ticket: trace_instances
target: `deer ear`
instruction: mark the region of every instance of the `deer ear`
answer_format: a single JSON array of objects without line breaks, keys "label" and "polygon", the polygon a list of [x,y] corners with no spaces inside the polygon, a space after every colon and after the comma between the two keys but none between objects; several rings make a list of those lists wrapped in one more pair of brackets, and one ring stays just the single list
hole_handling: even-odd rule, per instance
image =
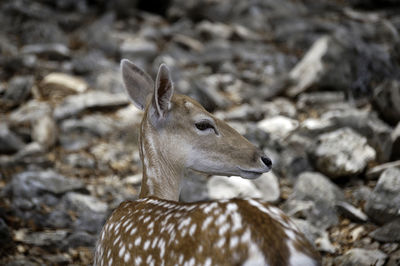
[{"label": "deer ear", "polygon": [[121,62],[121,68],[123,83],[129,97],[135,105],[137,107],[142,110],[144,110],[146,103],[146,97],[152,93],[154,86],[154,82],[152,78],[145,72],[137,66],[127,59],[123,59]]},{"label": "deer ear", "polygon": [[164,117],[168,110],[170,106],[171,99],[174,92],[174,88],[173,83],[171,79],[168,67],[164,64],[161,64],[159,68],[156,80],[156,83],[154,95],[154,100],[156,107],[158,116],[161,117],[159,118]]}]

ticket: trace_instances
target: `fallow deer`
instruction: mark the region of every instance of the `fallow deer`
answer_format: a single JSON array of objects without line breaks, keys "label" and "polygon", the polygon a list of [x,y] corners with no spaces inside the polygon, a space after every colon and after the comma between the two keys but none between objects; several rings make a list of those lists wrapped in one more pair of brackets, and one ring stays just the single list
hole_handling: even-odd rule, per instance
[{"label": "fallow deer", "polygon": [[319,265],[319,255],[287,216],[276,207],[255,199],[238,199],[191,203],[178,202],[181,181],[185,168],[208,174],[229,175],[238,175],[244,178],[253,179],[270,170],[272,164],[269,158],[232,128],[205,110],[198,102],[184,95],[174,94],[174,87],[167,66],[162,64],[159,68],[155,83],[151,77],[128,60],[122,60],[121,67],[124,85],[131,100],[140,109],[145,111],[140,128],[140,155],[143,166],[143,176],[139,200],[123,202],[111,215],[104,226],[98,240],[94,261],[94,265],[268,265],[274,266],[297,265]]}]

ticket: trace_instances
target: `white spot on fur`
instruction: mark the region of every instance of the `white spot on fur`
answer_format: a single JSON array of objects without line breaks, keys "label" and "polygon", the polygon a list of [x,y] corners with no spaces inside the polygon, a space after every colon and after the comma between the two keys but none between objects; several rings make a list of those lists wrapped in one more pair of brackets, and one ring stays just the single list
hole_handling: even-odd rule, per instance
[{"label": "white spot on fur", "polygon": [[145,251],[146,250],[149,248],[150,244],[150,240],[146,240],[146,242],[145,242],[143,247]]},{"label": "white spot on fur", "polygon": [[205,262],[205,266],[211,266],[212,264],[212,259],[209,257],[208,257]]},{"label": "white spot on fur", "polygon": [[235,246],[236,248],[239,242],[239,237],[237,236],[233,236],[230,238],[230,242],[229,245],[231,249],[235,248]]},{"label": "white spot on fur", "polygon": [[192,226],[190,228],[189,232],[190,236],[194,236],[193,235],[195,232],[197,226],[195,225],[197,224],[192,224]]},{"label": "white spot on fur", "polygon": [[128,252],[126,252],[124,258],[124,262],[127,263],[130,259],[130,253]]},{"label": "white spot on fur", "polygon": [[140,236],[134,240],[136,241],[134,242],[135,246],[139,246],[141,242],[141,237]]},{"label": "white spot on fur", "polygon": [[208,227],[211,222],[212,222],[213,218],[212,216],[208,216],[204,221],[202,226],[202,230],[204,230]]},{"label": "white spot on fur", "polygon": [[124,255],[125,251],[125,245],[123,245],[121,249],[119,251],[119,256],[121,259]]}]

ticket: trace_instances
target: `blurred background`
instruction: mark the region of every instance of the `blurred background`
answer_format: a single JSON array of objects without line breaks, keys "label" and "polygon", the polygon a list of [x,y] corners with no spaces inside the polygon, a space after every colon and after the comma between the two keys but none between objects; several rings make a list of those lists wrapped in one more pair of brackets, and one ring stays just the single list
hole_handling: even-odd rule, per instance
[{"label": "blurred background", "polygon": [[189,172],[180,197],[184,202],[248,196],[261,198],[279,206],[291,216],[323,255],[325,265],[400,265],[400,3],[396,0],[279,0],[116,0],[1,0],[0,8],[0,265],[87,265],[92,263],[92,252],[98,232],[110,212],[123,200],[137,198],[141,180],[141,167],[137,145],[138,127],[142,113],[129,103],[123,91],[118,64],[122,58],[128,58],[154,76],[160,63],[164,62],[170,67],[177,91],[195,98],[208,110],[227,122],[270,155],[274,162],[273,171],[254,181],[214,176],[208,178]]}]

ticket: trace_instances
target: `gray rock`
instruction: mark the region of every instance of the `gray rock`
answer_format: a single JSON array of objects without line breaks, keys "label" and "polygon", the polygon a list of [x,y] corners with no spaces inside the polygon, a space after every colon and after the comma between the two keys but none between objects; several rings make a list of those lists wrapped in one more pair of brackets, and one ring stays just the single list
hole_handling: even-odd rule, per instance
[{"label": "gray rock", "polygon": [[370,250],[358,248],[353,248],[345,253],[344,255],[340,256],[335,259],[335,265],[346,266],[368,266],[373,265],[380,266],[384,265],[385,262],[387,258],[387,255],[381,251],[377,249],[375,250]]},{"label": "gray rock", "polygon": [[396,127],[392,133],[392,134],[391,138],[393,143],[392,150],[392,158],[396,159],[400,159],[400,122],[399,122]]},{"label": "gray rock", "polygon": [[135,37],[137,38],[131,38],[124,40],[120,47],[120,54],[121,54],[123,58],[135,58],[136,61],[138,57],[146,60],[151,61],[156,57],[159,51],[157,46],[155,42],[139,37]]},{"label": "gray rock", "polygon": [[351,128],[368,139],[368,144],[374,148],[377,153],[377,160],[381,162],[385,162],[389,160],[391,155],[393,142],[391,138],[392,128],[378,118],[376,114],[367,110],[361,110],[350,108],[346,108],[341,110],[336,110],[324,113],[321,117],[322,121],[329,121],[335,128],[346,127]]},{"label": "gray rock", "polygon": [[359,174],[364,170],[368,163],[374,160],[376,156],[376,152],[367,144],[367,140],[349,128],[343,128],[330,133],[320,135],[317,141],[316,148],[311,151],[311,155],[315,160],[315,165],[318,170],[327,175],[333,178],[355,175]]},{"label": "gray rock", "polygon": [[[60,28],[57,23],[46,21],[40,21],[32,20],[23,24],[21,28],[21,40],[23,44],[47,44],[51,43],[64,44],[68,44],[68,38],[65,34]],[[43,17],[50,17],[54,14],[52,13]],[[26,11],[27,9],[25,6],[24,8]]]},{"label": "gray rock", "polygon": [[10,101],[13,105],[17,105],[21,103],[26,100],[31,92],[31,89],[34,83],[34,77],[32,76],[16,76],[9,81],[7,90],[6,90],[4,95],[1,100]]},{"label": "gray rock", "polygon": [[384,118],[387,121],[393,124],[397,124],[400,119],[400,105],[398,104],[400,101],[400,82],[396,80],[385,80],[384,82],[375,88],[374,93],[374,102],[380,113]]},{"label": "gray rock", "polygon": [[213,111],[217,109],[224,109],[231,105],[230,101],[224,96],[220,93],[218,88],[219,82],[218,77],[213,76],[209,76],[209,77],[194,81],[195,86],[197,90],[195,92],[197,96],[197,100],[209,111]]},{"label": "gray rock", "polygon": [[387,169],[396,167],[400,168],[400,160],[396,161],[390,162],[387,163],[378,165],[368,170],[366,174],[367,177],[372,179],[373,178],[377,178]]},{"label": "gray rock", "polygon": [[82,133],[69,132],[69,133],[60,135],[59,138],[60,143],[63,148],[64,149],[68,151],[78,151],[87,148],[93,143],[94,139],[92,134]]},{"label": "gray rock", "polygon": [[95,49],[99,49],[107,55],[112,56],[118,55],[119,51],[118,43],[112,38],[111,33],[113,32],[112,27],[113,23],[115,20],[115,14],[111,12],[108,12],[96,20],[86,28],[81,28],[79,31],[79,37],[86,43],[87,43],[90,48]]},{"label": "gray rock", "polygon": [[58,137],[57,126],[52,116],[45,116],[40,119],[33,125],[32,134],[32,139],[38,143],[43,147],[47,149],[51,148],[56,142]]},{"label": "gray rock", "polygon": [[104,92],[94,91],[86,93],[77,95],[73,95],[66,97],[62,104],[56,107],[54,111],[54,116],[56,120],[61,120],[73,116],[75,116],[87,109],[107,109],[124,106],[130,102],[124,93],[116,94],[112,94]]},{"label": "gray rock", "polygon": [[68,233],[66,230],[55,230],[57,231],[39,232],[34,232],[26,235],[22,238],[18,240],[22,242],[24,242],[22,243],[38,246],[56,247],[60,247],[61,242],[65,239]]},{"label": "gray rock", "polygon": [[392,220],[400,217],[400,168],[389,168],[383,172],[378,181],[378,182],[365,206],[365,210],[369,217],[378,223],[386,223]]},{"label": "gray rock", "polygon": [[27,124],[30,125],[34,123],[43,117],[51,114],[51,108],[49,104],[43,101],[31,100],[16,110],[12,112],[9,116],[9,120],[11,124],[16,125],[23,125]]},{"label": "gray rock", "polygon": [[399,218],[388,223],[370,233],[370,236],[374,239],[378,241],[385,242],[400,242],[400,218]]},{"label": "gray rock", "polygon": [[302,60],[290,71],[289,76],[293,83],[294,84],[287,89],[287,94],[291,96],[295,96],[315,86],[321,87],[340,88],[344,90],[351,86],[351,67],[347,60],[342,59],[349,53],[348,48],[343,42],[334,37],[328,36],[323,36],[316,41],[304,56]]},{"label": "gray rock", "polygon": [[307,218],[307,220],[317,227],[325,229],[330,226],[338,223],[338,215],[335,207],[336,203],[345,200],[343,192],[333,183],[326,177],[318,173],[306,172],[300,175],[294,187],[293,193],[285,204],[284,209],[290,216],[302,216]]},{"label": "gray rock", "polygon": [[88,232],[82,231],[78,231],[73,233],[65,239],[64,238],[63,244],[63,248],[61,249],[68,250],[69,248],[88,247],[94,247],[96,243],[97,237],[87,233]]},{"label": "gray rock", "polygon": [[73,223],[73,228],[76,230],[82,230],[91,233],[95,234],[99,233],[107,217],[108,208],[107,204],[92,196],[73,192],[69,192],[63,197],[62,201],[65,205],[67,209],[77,212],[77,216]]},{"label": "gray rock", "polygon": [[391,254],[390,253],[390,257],[386,265],[387,266],[396,266],[400,265],[400,250],[398,250],[396,251]]},{"label": "gray rock", "polygon": [[298,219],[294,218],[293,221],[299,229],[306,237],[310,242],[314,244],[314,245],[318,251],[327,252],[333,254],[336,252],[336,247],[334,247],[329,239],[329,235],[328,235],[327,231],[322,230],[314,226],[307,221],[303,219]]},{"label": "gray rock", "polygon": [[81,213],[90,212],[100,213],[104,213],[108,210],[107,204],[104,203],[96,198],[92,196],[74,192],[70,192],[66,194],[65,199],[70,207],[72,209],[77,211]]},{"label": "gray rock", "polygon": [[72,264],[72,259],[70,255],[68,254],[53,254],[49,255],[44,255],[43,258],[45,259],[46,263],[48,263],[52,265],[68,265]]},{"label": "gray rock", "polygon": [[14,132],[10,131],[6,124],[2,123],[1,125],[0,123],[0,154],[7,154],[14,153],[23,148],[25,144],[24,143],[21,139],[21,138],[17,136]]},{"label": "gray rock", "polygon": [[69,48],[65,45],[60,43],[45,43],[41,44],[34,44],[26,45],[21,48],[21,53],[26,54],[31,54],[47,58],[51,60],[61,60],[68,59],[70,56],[70,52]]},{"label": "gray rock", "polygon": [[327,110],[341,104],[346,101],[344,92],[310,92],[308,93],[304,93],[300,94],[296,106],[297,108],[305,111],[311,109],[319,111],[320,114]]},{"label": "gray rock", "polygon": [[262,103],[260,107],[261,110],[264,115],[264,117],[268,117],[283,116],[291,118],[295,118],[297,111],[295,106],[292,102],[287,99],[282,97],[278,97],[273,100],[274,101]]},{"label": "gray rock", "polygon": [[282,142],[285,138],[289,136],[291,133],[297,129],[299,125],[299,121],[283,116],[275,116],[275,117],[263,119],[257,124],[258,128],[262,130],[270,135],[271,139]]},{"label": "gray rock", "polygon": [[94,168],[96,164],[96,163],[93,158],[85,154],[79,153],[69,153],[71,154],[67,154],[62,160],[65,164],[69,165],[76,169],[77,168]]},{"label": "gray rock", "polygon": [[260,120],[262,116],[262,113],[254,107],[248,104],[244,104],[237,107],[231,109],[226,112],[217,112],[215,115],[219,118],[225,120],[246,121],[252,120],[252,121],[256,120]]},{"label": "gray rock", "polygon": [[362,211],[350,204],[346,202],[338,202],[337,204],[336,202],[336,207],[339,213],[345,217],[346,217],[353,221],[358,222],[366,222],[368,219],[367,215],[362,212]]},{"label": "gray rock", "polygon": [[28,171],[20,173],[14,176],[11,182],[11,186],[12,192],[13,197],[20,197],[28,199],[33,199],[38,196],[44,193],[62,194],[68,191],[78,190],[84,188],[84,184],[80,180],[69,178],[67,178],[60,174],[52,170],[46,170],[44,171]]},{"label": "gray rock", "polygon": [[63,134],[70,134],[74,132],[77,133],[83,132],[98,137],[104,137],[109,134],[112,133],[116,126],[113,119],[109,117],[103,115],[97,114],[92,115],[87,115],[80,119],[67,119],[62,122],[60,126]]}]

